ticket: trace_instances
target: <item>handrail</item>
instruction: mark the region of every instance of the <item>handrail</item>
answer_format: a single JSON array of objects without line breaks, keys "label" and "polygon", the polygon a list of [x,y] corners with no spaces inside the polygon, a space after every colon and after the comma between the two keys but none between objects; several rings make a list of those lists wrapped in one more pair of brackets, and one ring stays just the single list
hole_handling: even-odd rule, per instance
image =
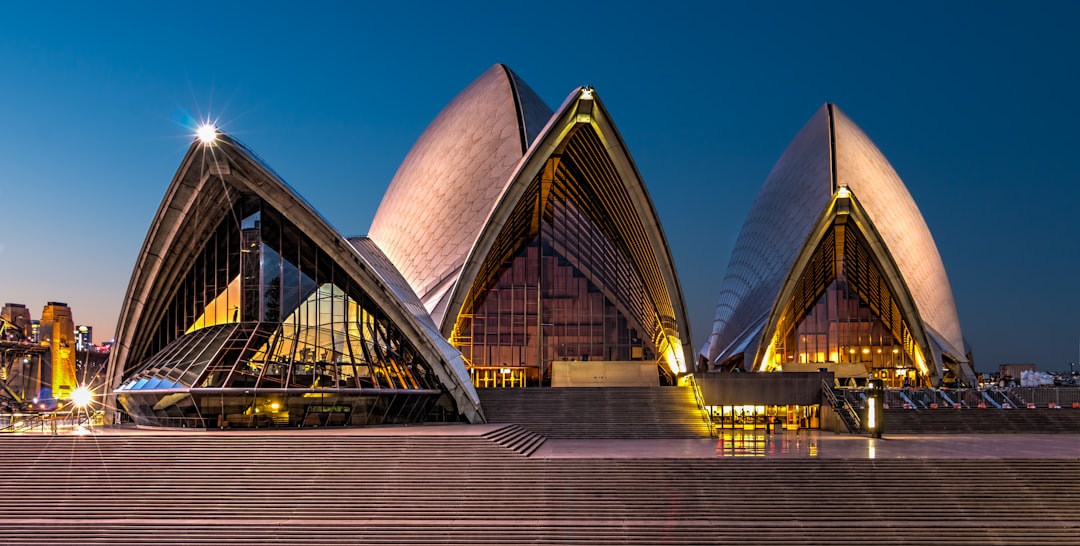
[{"label": "handrail", "polygon": [[822,380],[822,386],[823,392],[830,404],[844,420],[852,433],[856,433],[862,430],[861,423],[857,413],[845,397],[837,397],[826,380]]},{"label": "handrail", "polygon": [[981,396],[997,409],[1002,409],[1002,405],[989,394],[989,391],[982,391]]},{"label": "handrail", "polygon": [[949,407],[955,406],[956,402],[952,400],[944,390],[940,390],[936,389],[936,393],[946,402]]},{"label": "handrail", "polygon": [[899,391],[899,396],[909,405],[911,409],[918,409],[918,405],[907,395],[907,393],[902,390]]},{"label": "handrail", "polygon": [[[41,414],[20,414],[13,413],[8,414],[9,420],[7,425],[0,429],[0,433],[10,433],[33,429],[35,427],[44,427],[44,423]],[[20,416],[24,417],[21,419],[14,419]]]},{"label": "handrail", "polygon": [[1002,396],[1002,398],[1014,408],[1024,407],[1023,400],[1018,397],[1014,392],[1010,392],[1008,389],[1004,390],[998,391]]},{"label": "handrail", "polygon": [[703,396],[693,374],[686,374],[685,385],[691,387],[700,412],[705,423],[709,431],[710,438],[715,436],[715,429],[711,413],[707,408],[704,402]]}]

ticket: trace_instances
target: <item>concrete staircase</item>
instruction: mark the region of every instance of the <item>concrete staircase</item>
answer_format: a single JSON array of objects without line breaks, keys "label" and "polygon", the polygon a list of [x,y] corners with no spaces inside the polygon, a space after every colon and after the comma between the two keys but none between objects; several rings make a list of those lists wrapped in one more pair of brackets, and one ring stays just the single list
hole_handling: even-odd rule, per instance
[{"label": "concrete staircase", "polygon": [[4,465],[0,490],[0,543],[7,545],[82,544],[553,544],[926,545],[1074,545],[1080,533],[1080,460],[758,459],[647,459],[531,458],[480,435],[356,436],[307,433],[283,435],[235,433],[141,434],[73,437],[9,436],[2,438]]},{"label": "concrete staircase", "polygon": [[583,387],[577,388],[487,389],[477,389],[489,423],[514,423],[552,439],[642,439],[665,438],[709,438],[709,431],[690,387],[616,387],[604,388]]},{"label": "concrete staircase", "polygon": [[[1013,433],[1080,433],[1080,410],[1074,409],[1021,408],[1017,409],[965,409],[940,408],[916,410],[890,409],[885,411],[884,430],[886,434],[931,434],[940,433],[963,434]],[[1078,456],[1080,456],[1080,444],[1078,444]]]},{"label": "concrete staircase", "polygon": [[545,437],[529,430],[516,425],[507,425],[481,435],[485,438],[505,448],[510,449],[524,456],[528,456],[535,452],[543,443],[546,439]]}]

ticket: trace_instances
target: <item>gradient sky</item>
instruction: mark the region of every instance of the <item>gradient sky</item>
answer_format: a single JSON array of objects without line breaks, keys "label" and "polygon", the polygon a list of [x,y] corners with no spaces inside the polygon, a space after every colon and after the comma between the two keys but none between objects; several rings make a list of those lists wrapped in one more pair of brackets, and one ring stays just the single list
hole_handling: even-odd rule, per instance
[{"label": "gradient sky", "polygon": [[93,325],[97,343],[112,336],[135,258],[166,189],[191,141],[195,120],[211,118],[250,147],[346,236],[365,234],[383,193],[410,146],[448,101],[494,63],[506,63],[555,108],[576,85],[593,85],[605,102],[648,186],[670,242],[692,321],[694,347],[700,348],[711,329],[720,281],[745,215],[768,173],[794,135],[825,101],[837,103],[873,140],[903,178],[932,231],[949,274],[965,336],[973,347],[977,370],[994,372],[1001,363],[1036,363],[1041,370],[1057,371],[1080,359],[1080,171],[1075,160],[1080,136],[1080,2],[1016,2],[630,2],[190,2],[2,3],[0,14],[0,302],[25,303],[37,319],[47,300],[71,304],[76,323]]}]

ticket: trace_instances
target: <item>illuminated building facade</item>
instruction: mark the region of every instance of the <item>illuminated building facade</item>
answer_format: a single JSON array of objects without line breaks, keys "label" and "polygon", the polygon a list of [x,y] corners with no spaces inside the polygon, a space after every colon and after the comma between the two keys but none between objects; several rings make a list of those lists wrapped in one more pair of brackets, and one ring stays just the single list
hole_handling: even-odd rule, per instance
[{"label": "illuminated building facade", "polygon": [[411,312],[359,248],[345,240],[243,146],[227,136],[211,131],[192,144],[163,200],[140,253],[121,312],[116,343],[112,348],[107,375],[116,400],[137,424],[178,427],[339,426],[447,420],[483,421],[483,415],[459,354],[433,328]]},{"label": "illuminated building facade", "polygon": [[713,331],[701,354],[712,369],[744,369],[750,371],[814,371],[825,367],[839,378],[878,378],[891,387],[940,385],[944,380],[974,384],[971,355],[963,336],[945,269],[927,225],[903,182],[869,138],[833,104],[824,105],[797,135],[770,174],[748,216],[735,247],[721,289]]},{"label": "illuminated building facade", "polygon": [[92,327],[85,325],[79,325],[75,327],[76,341],[76,347],[78,351],[87,351],[93,349],[92,332]]},{"label": "illuminated building facade", "polygon": [[441,331],[464,356],[476,386],[564,385],[557,370],[652,368],[643,383],[673,382],[677,374],[685,372],[690,332],[673,260],[645,186],[612,120],[593,88],[575,88],[555,113],[506,66],[494,65],[450,102],[418,140],[395,176],[373,222],[369,236],[397,268]]},{"label": "illuminated building facade", "polygon": [[39,343],[46,345],[50,348],[51,376],[51,396],[58,399],[65,399],[70,398],[71,392],[77,387],[76,368],[75,326],[70,308],[65,303],[55,302],[48,302],[43,311],[39,326]]}]

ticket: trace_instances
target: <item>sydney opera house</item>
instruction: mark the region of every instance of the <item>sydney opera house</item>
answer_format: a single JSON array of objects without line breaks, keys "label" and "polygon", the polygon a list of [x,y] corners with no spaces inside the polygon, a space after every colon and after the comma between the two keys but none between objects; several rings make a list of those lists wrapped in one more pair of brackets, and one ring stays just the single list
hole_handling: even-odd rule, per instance
[{"label": "sydney opera house", "polygon": [[[689,370],[689,326],[678,277],[657,213],[624,142],[593,88],[576,87],[554,112],[509,68],[496,64],[453,99],[421,135],[392,179],[366,237],[345,239],[247,147],[210,127],[193,142],[168,188],[143,244],[125,297],[108,374],[113,401],[139,425],[178,427],[345,426],[436,421],[484,422],[486,415],[476,388],[591,387],[656,387],[675,384],[690,372],[829,372],[837,381],[876,378],[893,387],[973,383],[971,353],[963,337],[949,283],[930,231],[900,178],[862,131],[832,104],[823,106],[797,135],[766,180],[737,241],[723,281],[712,334]],[[772,400],[769,404],[811,404],[817,402]]]},{"label": "sydney opera house", "polygon": [[673,261],[649,195],[622,139],[593,88],[575,88],[554,113],[507,67],[495,64],[450,102],[415,143],[389,186],[367,238],[345,239],[243,144],[211,128],[193,142],[167,190],[139,254],[122,307],[108,375],[114,401],[139,425],[180,427],[339,426],[448,420],[482,422],[485,418],[475,387],[577,386],[602,378],[605,385],[669,385],[688,370],[684,355],[691,354],[687,318]]},{"label": "sydney opera house", "polygon": [[829,370],[838,378],[877,378],[890,387],[939,386],[943,381],[974,384],[971,353],[963,337],[954,300],[941,257],[920,211],[898,175],[868,137],[833,104],[824,105],[796,136],[769,175],[745,221],[724,275],[713,330],[700,354],[710,369],[764,372]]}]

